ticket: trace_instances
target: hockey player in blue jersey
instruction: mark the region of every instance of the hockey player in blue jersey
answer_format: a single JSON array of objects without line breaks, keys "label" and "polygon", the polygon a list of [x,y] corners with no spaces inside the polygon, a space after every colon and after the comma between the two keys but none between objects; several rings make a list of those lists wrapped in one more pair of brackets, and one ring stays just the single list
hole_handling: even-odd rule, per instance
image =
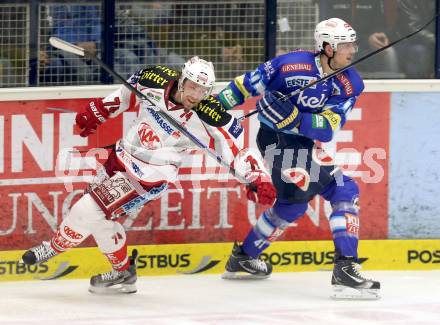
[{"label": "hockey player in blue jersey", "polygon": [[257,137],[257,144],[271,170],[272,179],[277,191],[277,199],[274,205],[262,214],[241,245],[235,243],[223,277],[227,279],[246,278],[266,278],[272,273],[272,266],[259,258],[260,254],[281,235],[288,225],[304,215],[310,200],[316,195],[320,195],[331,203],[332,211],[329,221],[335,247],[335,260],[331,282],[334,289],[334,297],[374,299],[379,297],[380,283],[361,276],[357,259],[359,223],[358,212],[359,189],[354,180],[343,174],[330,157],[314,141],[329,142],[344,124],[358,97],[364,89],[363,81],[354,68],[350,68],[323,82],[318,83],[285,100],[283,96],[350,64],[357,50],[355,31],[350,25],[338,18],[332,18],[318,23],[315,32],[316,52],[298,50],[277,57],[260,65],[257,69],[235,78],[218,96],[224,107],[230,109],[243,103],[246,98],[263,95],[257,103],[258,117],[261,125]]}]

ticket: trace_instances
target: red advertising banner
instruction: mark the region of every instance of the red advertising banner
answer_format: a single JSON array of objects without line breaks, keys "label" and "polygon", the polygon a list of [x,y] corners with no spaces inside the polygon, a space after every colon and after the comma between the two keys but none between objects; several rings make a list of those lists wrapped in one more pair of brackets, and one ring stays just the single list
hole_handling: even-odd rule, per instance
[{"label": "red advertising banner", "polygon": [[[110,145],[120,138],[137,113],[129,111],[102,125],[96,134],[88,138],[81,138],[74,126],[75,113],[86,104],[87,99],[65,99],[59,100],[0,101],[0,250],[24,249],[50,238],[75,201],[80,197],[87,181],[106,156],[106,150],[74,152],[75,149],[84,150]],[[136,217],[120,220],[127,230],[129,244],[220,242],[242,240],[258,216],[266,208],[247,201],[243,186],[236,180],[216,180],[227,176],[213,162],[208,160],[199,152],[195,152],[196,158],[182,166],[178,184],[159,200],[149,203]],[[390,94],[386,93],[368,93],[361,96],[344,129],[340,131],[334,141],[323,146],[347,172],[357,180],[361,191],[361,239],[387,238],[388,189],[388,173],[387,160],[389,141]],[[310,205],[306,215],[285,232],[281,240],[315,240],[332,238],[327,220],[331,207],[318,197]],[[258,121],[253,117],[244,122],[247,143],[254,147]],[[238,116],[252,109],[255,101],[249,101],[237,111]],[[95,245],[90,239],[85,245]]]}]

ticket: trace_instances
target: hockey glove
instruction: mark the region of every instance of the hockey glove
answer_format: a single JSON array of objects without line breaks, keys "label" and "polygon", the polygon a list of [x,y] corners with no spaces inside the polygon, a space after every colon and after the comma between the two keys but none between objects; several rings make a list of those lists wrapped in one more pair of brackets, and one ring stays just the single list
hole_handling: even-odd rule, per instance
[{"label": "hockey glove", "polygon": [[279,92],[275,91],[266,93],[257,103],[256,107],[260,114],[265,118],[274,124],[275,128],[280,131],[285,130],[290,130],[297,126],[301,119],[301,115],[297,107],[292,104],[289,99],[285,99],[283,94]]},{"label": "hockey glove", "polygon": [[248,199],[256,203],[260,203],[264,205],[271,205],[274,203],[276,196],[276,191],[271,181],[271,177],[266,173],[260,170],[253,170],[246,174],[245,178],[249,181],[248,185],[246,187],[246,194]]},{"label": "hockey glove", "polygon": [[86,107],[83,112],[79,112],[76,116],[75,122],[81,130],[80,136],[85,137],[96,132],[97,127],[107,120],[110,114],[118,108],[114,107],[110,111],[106,108],[102,100],[103,99],[92,99]]}]

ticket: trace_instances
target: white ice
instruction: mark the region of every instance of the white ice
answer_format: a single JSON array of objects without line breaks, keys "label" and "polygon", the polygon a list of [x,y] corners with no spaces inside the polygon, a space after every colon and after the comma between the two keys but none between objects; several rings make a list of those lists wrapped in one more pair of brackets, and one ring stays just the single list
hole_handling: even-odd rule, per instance
[{"label": "white ice", "polygon": [[364,275],[382,281],[382,299],[374,301],[336,301],[330,299],[330,272],[318,272],[288,273],[275,273],[270,279],[261,281],[234,281],[222,280],[219,275],[188,275],[153,277],[140,277],[137,284],[138,290],[136,294],[112,296],[92,295],[87,290],[88,280],[67,280],[19,282],[0,282],[0,324],[60,325],[105,324],[123,325],[128,324],[237,324],[241,325],[256,324],[351,324],[355,325],[372,324],[440,324],[440,271],[386,271],[364,272]]}]

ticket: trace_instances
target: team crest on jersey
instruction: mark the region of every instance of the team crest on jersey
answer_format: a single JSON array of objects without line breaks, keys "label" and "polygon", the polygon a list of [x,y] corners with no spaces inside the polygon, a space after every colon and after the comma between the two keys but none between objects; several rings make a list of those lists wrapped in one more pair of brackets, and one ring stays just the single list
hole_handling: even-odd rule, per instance
[{"label": "team crest on jersey", "polygon": [[161,142],[159,137],[153,129],[148,123],[144,122],[143,122],[139,124],[138,131],[139,140],[141,144],[145,147],[150,150],[152,150],[162,147]]},{"label": "team crest on jersey", "polygon": [[295,167],[296,168],[291,168],[283,170],[282,173],[282,178],[285,182],[290,183],[292,183],[299,187],[304,192],[308,190],[310,183],[310,176],[308,172],[303,168]]}]

